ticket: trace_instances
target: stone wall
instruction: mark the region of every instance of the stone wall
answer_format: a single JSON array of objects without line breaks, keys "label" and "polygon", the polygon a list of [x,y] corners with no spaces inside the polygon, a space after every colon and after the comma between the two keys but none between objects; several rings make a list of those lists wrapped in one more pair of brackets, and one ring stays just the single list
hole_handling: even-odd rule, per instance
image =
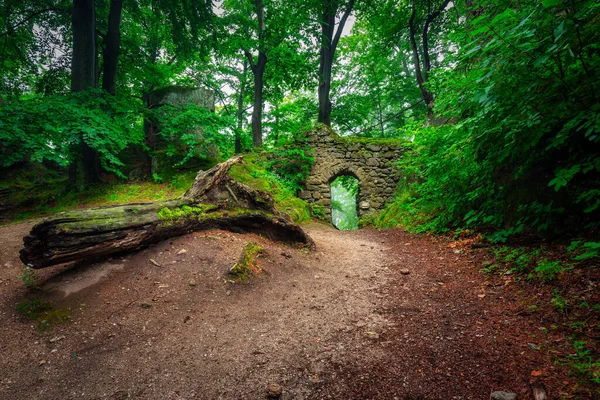
[{"label": "stone wall", "polygon": [[215,111],[215,96],[214,91],[201,87],[168,86],[153,91],[149,93],[149,107],[154,107],[167,104],[175,106],[185,106],[191,104],[204,107],[213,112]]},{"label": "stone wall", "polygon": [[350,175],[356,177],[359,181],[358,206],[357,210],[359,217],[372,214],[382,209],[393,197],[399,177],[392,164],[400,158],[404,150],[403,142],[387,140],[342,138],[325,125],[307,133],[309,144],[314,150],[314,156],[315,160],[305,186],[305,190],[300,193],[300,197],[306,200],[323,206],[327,215],[331,217],[331,204],[330,183],[340,175]]}]

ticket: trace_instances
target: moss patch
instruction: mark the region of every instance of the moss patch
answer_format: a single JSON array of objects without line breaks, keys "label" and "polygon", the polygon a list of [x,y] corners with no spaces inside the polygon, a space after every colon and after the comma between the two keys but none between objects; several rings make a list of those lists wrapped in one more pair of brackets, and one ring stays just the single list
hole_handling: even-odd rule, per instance
[{"label": "moss patch", "polygon": [[236,283],[245,282],[251,274],[255,275],[259,274],[261,270],[257,263],[257,258],[263,252],[263,248],[251,241],[246,244],[240,259],[230,270],[228,274],[231,280]]},{"label": "moss patch", "polygon": [[210,204],[196,204],[198,205],[191,206],[185,205],[178,207],[171,208],[167,207],[162,208],[158,213],[158,216],[164,221],[168,223],[174,223],[186,220],[194,219],[203,217],[206,213],[218,208],[218,206]]},{"label": "moss patch", "polygon": [[55,325],[71,321],[71,312],[67,309],[56,308],[49,302],[38,299],[32,299],[21,302],[17,307],[17,312],[22,315],[33,320],[37,321],[39,329],[43,331],[49,330]]}]

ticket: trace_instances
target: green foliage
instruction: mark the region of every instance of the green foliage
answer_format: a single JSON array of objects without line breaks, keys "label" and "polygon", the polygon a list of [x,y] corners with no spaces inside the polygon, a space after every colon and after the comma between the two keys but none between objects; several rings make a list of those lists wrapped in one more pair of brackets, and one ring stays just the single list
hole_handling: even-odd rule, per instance
[{"label": "green foliage", "polygon": [[568,356],[568,364],[575,375],[581,378],[586,379],[596,384],[600,384],[600,358],[589,349],[586,341],[575,341],[573,344],[576,354]]},{"label": "green foliage", "polygon": [[552,261],[544,258],[544,259],[538,261],[537,265],[534,270],[534,275],[540,278],[545,282],[548,282],[553,280],[562,273],[566,270],[561,261],[557,260]]},{"label": "green foliage", "polygon": [[40,278],[32,268],[28,266],[26,266],[23,271],[21,275],[19,276],[23,284],[26,288],[36,288],[37,286],[37,282],[38,282]]},{"label": "green foliage", "polygon": [[297,143],[293,145],[289,145],[271,150],[268,156],[267,169],[281,180],[280,181],[293,193],[299,192],[310,172],[311,167],[315,161],[312,156],[313,150],[308,146]]},{"label": "green foliage", "polygon": [[123,165],[117,155],[129,145],[141,143],[143,139],[140,116],[135,113],[140,110],[128,100],[105,95],[101,91],[89,91],[63,96],[58,95],[44,98],[34,97],[28,99],[11,101],[0,108],[0,166],[5,168],[24,161],[40,162],[51,161],[60,166],[67,166],[74,161],[73,149],[83,140],[99,153],[102,166],[107,170],[122,176],[120,169]]},{"label": "green foliage", "polygon": [[551,302],[557,310],[564,312],[565,312],[569,304],[568,300],[563,297],[557,289],[554,289],[554,295],[551,300]]},{"label": "green foliage", "polygon": [[591,259],[595,259],[599,256],[600,252],[600,242],[593,242],[573,241],[570,245],[568,249],[574,256],[573,260],[580,261]]},{"label": "green foliage", "polygon": [[159,128],[159,134],[166,149],[166,155],[171,163],[176,167],[184,165],[194,158],[200,159],[225,157],[226,159],[231,153],[231,137],[225,134],[226,121],[218,115],[200,106],[190,105],[183,107],[165,105],[147,112],[149,118],[157,121]]},{"label": "green foliage", "polygon": [[432,74],[430,88],[436,95],[434,114],[449,123],[438,127],[426,126],[415,131],[414,148],[400,163],[412,196],[405,196],[400,203],[407,223],[421,230],[443,231],[464,227],[488,231],[492,240],[500,242],[517,233],[534,232],[551,235],[597,227],[599,223],[600,192],[597,188],[600,184],[600,125],[599,80],[594,71],[600,67],[600,49],[597,38],[598,4],[593,1],[577,1],[567,12],[562,3],[527,3],[515,8],[509,0],[493,3],[466,19],[462,28],[451,32],[448,36],[458,51],[448,54],[444,61],[450,68],[441,68]]}]

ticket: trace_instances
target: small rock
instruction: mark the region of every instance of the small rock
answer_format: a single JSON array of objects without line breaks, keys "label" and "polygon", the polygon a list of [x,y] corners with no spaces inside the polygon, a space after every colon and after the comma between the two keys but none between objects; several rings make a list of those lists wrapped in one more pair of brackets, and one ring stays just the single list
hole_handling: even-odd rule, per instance
[{"label": "small rock", "polygon": [[490,400],[517,400],[517,397],[518,398],[516,393],[500,391],[494,391],[496,392],[492,392],[490,396]]},{"label": "small rock", "polygon": [[39,366],[45,365],[47,362],[46,360],[42,360],[39,362]]},{"label": "small rock", "polygon": [[154,265],[158,267],[161,267],[161,264],[160,264],[156,261],[153,259],[149,259],[149,262]]},{"label": "small rock", "polygon": [[269,385],[267,389],[267,397],[272,399],[276,399],[281,397],[282,393],[282,388],[279,384],[273,383]]},{"label": "small rock", "polygon": [[492,265],[493,265],[493,261],[487,260],[486,260],[482,262],[482,267],[488,267]]},{"label": "small rock", "polygon": [[55,353],[59,350],[56,349],[52,349],[50,353]]},{"label": "small rock", "polygon": [[540,350],[540,349],[536,344],[532,343],[528,343],[528,345],[531,349],[536,350]]},{"label": "small rock", "polygon": [[192,280],[187,284],[192,287],[193,287],[197,286],[197,282],[193,280]]},{"label": "small rock", "polygon": [[63,335],[59,336],[58,336],[51,339],[48,341],[51,343],[57,342],[61,340],[65,339],[67,338]]},{"label": "small rock", "polygon": [[367,331],[369,332],[366,332],[367,337],[374,340],[379,339],[379,334],[377,332],[371,331]]},{"label": "small rock", "polygon": [[403,275],[406,275],[410,274],[410,270],[406,269],[407,268],[403,268],[398,271]]},{"label": "small rock", "polygon": [[140,306],[141,308],[145,309],[149,309],[153,306],[151,304],[145,303],[141,303]]},{"label": "small rock", "polygon": [[187,250],[186,249],[182,249],[178,251],[176,251],[178,252],[175,254],[180,255],[187,253]]}]

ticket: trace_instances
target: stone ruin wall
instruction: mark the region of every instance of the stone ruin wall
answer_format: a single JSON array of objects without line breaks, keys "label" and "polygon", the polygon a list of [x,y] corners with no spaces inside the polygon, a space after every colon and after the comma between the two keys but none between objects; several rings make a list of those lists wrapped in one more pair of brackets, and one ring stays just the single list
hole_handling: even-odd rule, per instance
[{"label": "stone ruin wall", "polygon": [[359,181],[358,201],[357,214],[361,217],[370,215],[384,208],[385,204],[392,200],[400,177],[393,166],[394,162],[400,158],[404,151],[404,145],[400,142],[391,144],[389,140],[381,140],[373,139],[366,141],[340,137],[328,127],[323,126],[307,134],[309,144],[314,150],[315,161],[300,197],[306,200],[323,206],[327,216],[331,218],[331,203],[330,184],[340,175],[350,175],[356,177]]}]

